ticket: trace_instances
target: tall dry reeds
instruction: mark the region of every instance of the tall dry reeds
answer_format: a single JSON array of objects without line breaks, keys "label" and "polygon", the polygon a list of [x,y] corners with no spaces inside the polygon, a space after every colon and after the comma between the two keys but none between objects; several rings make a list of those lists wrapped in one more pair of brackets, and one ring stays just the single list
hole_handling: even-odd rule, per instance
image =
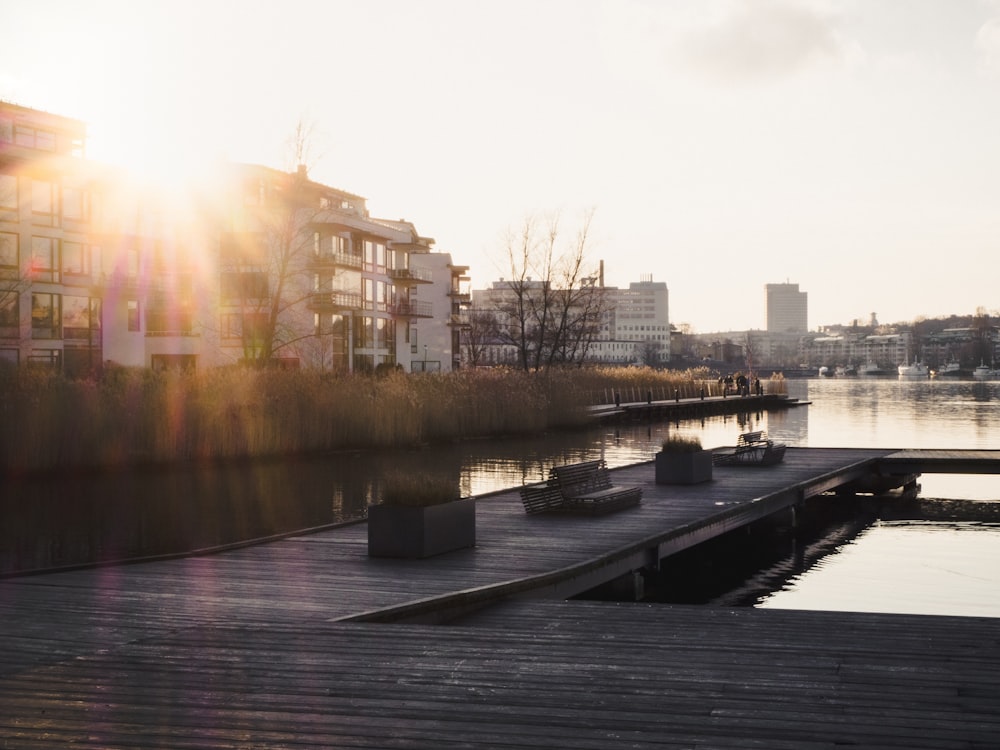
[{"label": "tall dry reeds", "polygon": [[669,373],[641,368],[565,369],[533,374],[514,370],[464,370],[447,374],[330,375],[317,372],[224,368],[195,372],[110,368],[97,380],[71,380],[47,371],[26,368],[0,371],[0,470],[9,474],[41,470],[240,457],[258,457],[349,448],[411,445],[471,437],[518,434],[579,425],[586,421],[585,406],[601,400],[610,402],[617,390],[625,400],[643,400],[647,391],[655,391],[655,398],[671,398],[676,388],[682,397],[693,397],[713,383],[701,372]]}]

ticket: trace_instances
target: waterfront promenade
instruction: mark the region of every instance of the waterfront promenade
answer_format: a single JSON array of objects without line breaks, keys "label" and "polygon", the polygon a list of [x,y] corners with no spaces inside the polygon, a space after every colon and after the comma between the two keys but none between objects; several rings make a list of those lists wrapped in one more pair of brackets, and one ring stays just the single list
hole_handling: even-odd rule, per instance
[{"label": "waterfront promenade", "polygon": [[[361,523],[216,554],[0,580],[0,747],[519,747],[901,747],[993,747],[1000,725],[1000,627],[991,619],[788,612],[566,602],[565,597],[659,555],[783,508],[891,463],[893,451],[790,448],[783,463],[767,469],[717,466],[713,483],[688,487],[654,485],[650,463],[614,470],[615,483],[643,485],[641,506],[604,517],[526,516],[514,490],[477,501],[478,547],[423,561],[373,560],[366,555],[366,525]],[[953,453],[951,471],[966,459],[983,469],[997,466],[998,452]],[[907,470],[919,465],[909,451]]]}]

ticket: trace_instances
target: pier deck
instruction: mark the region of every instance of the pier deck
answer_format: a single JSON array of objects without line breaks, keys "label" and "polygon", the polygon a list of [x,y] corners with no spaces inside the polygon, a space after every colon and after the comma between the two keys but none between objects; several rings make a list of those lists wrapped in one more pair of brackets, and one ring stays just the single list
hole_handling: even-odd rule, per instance
[{"label": "pier deck", "polygon": [[[789,449],[784,463],[768,468],[717,467],[713,483],[686,487],[654,485],[650,463],[614,470],[616,483],[643,485],[642,505],[600,518],[526,516],[515,490],[484,498],[477,503],[478,547],[423,561],[369,560],[363,523],[220,554],[0,580],[0,747],[335,747],[833,747],[835,743],[874,747],[993,747],[1000,725],[1000,631],[996,620],[597,604],[557,601],[634,565],[784,507],[893,463],[892,450]],[[447,627],[370,620],[442,620],[442,614],[466,617]],[[1000,452],[963,452],[970,461],[999,464]],[[918,466],[908,451],[906,472]]]}]

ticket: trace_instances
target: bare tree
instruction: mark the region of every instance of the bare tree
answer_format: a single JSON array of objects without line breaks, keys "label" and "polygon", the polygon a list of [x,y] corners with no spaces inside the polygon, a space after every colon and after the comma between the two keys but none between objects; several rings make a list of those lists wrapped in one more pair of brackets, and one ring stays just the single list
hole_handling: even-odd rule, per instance
[{"label": "bare tree", "polygon": [[649,339],[638,342],[635,348],[635,357],[640,364],[653,368],[660,364],[659,355],[662,345],[660,341]]},{"label": "bare tree", "polygon": [[244,212],[247,218],[245,232],[231,234],[223,251],[223,302],[237,308],[237,324],[245,362],[265,366],[290,350],[324,369],[334,363],[334,336],[345,336],[343,321],[338,326],[320,316],[319,324],[308,302],[320,294],[334,295],[332,270],[318,274],[310,262],[324,251],[320,242],[332,242],[330,237],[321,238],[312,225],[326,206],[322,189],[308,179],[308,164],[313,146],[314,126],[300,119],[286,144],[295,168],[289,172],[252,167],[244,178]]},{"label": "bare tree", "polygon": [[462,328],[462,337],[467,364],[473,368],[485,363],[487,352],[500,341],[500,325],[495,312],[490,310],[472,309],[464,316],[465,322]]},{"label": "bare tree", "polygon": [[606,308],[603,290],[586,267],[589,230],[593,214],[592,210],[585,215],[581,228],[568,246],[562,248],[558,216],[542,223],[533,217],[526,218],[518,233],[508,233],[507,254],[510,275],[498,306],[503,324],[500,329],[501,337],[516,350],[519,364],[525,371],[545,369],[554,365],[579,363],[585,359],[600,329],[601,319]]}]

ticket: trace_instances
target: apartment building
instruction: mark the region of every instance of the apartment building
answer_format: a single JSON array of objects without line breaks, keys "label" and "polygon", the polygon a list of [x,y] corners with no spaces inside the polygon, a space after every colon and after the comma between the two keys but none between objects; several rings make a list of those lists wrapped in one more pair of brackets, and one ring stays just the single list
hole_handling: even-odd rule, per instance
[{"label": "apartment building", "polygon": [[86,127],[81,121],[0,101],[0,360],[15,364],[34,362],[81,373],[102,362],[101,296],[94,288],[94,277],[100,258],[102,236],[97,228],[101,174],[84,159]]},{"label": "apartment building", "polygon": [[423,369],[429,360],[445,371],[456,364],[458,287],[467,269],[453,264],[450,255],[433,253],[433,240],[420,235],[412,223],[371,218],[364,197],[312,181],[303,166],[291,173],[251,164],[221,167],[212,186],[191,187],[184,205],[159,192],[140,190],[84,159],[85,125],[75,120],[0,102],[0,359],[15,363],[42,362],[78,375],[112,363],[128,366],[197,368],[260,360],[283,366],[366,372],[388,367]]}]

